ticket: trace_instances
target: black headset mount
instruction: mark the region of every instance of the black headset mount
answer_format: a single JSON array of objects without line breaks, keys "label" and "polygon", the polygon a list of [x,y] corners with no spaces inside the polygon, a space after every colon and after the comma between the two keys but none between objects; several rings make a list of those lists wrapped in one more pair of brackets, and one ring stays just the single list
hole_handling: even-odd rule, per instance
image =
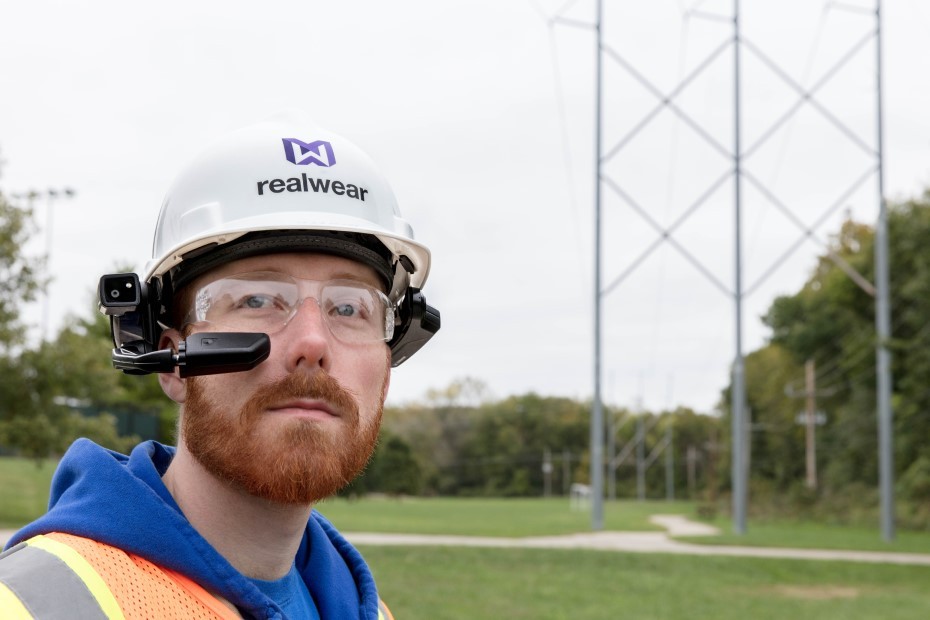
[{"label": "black headset mount", "polygon": [[[100,311],[110,317],[114,346],[112,357],[114,367],[128,374],[143,374],[173,372],[177,368],[182,377],[245,371],[254,368],[269,356],[271,347],[270,338],[266,333],[202,332],[192,334],[179,343],[178,350],[157,348],[163,328],[158,319],[165,307],[158,282],[150,284],[141,281],[134,272],[102,275],[98,289]],[[409,286],[398,307],[398,319],[393,338],[389,343],[392,356],[392,367],[398,366],[423,346],[440,329],[440,312],[428,305],[420,290]]]}]

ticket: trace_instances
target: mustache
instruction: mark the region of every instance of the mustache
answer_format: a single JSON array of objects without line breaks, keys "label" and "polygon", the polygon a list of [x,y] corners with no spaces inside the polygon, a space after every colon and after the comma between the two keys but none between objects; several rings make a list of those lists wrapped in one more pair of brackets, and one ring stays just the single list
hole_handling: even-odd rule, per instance
[{"label": "mustache", "polygon": [[340,416],[350,423],[359,419],[359,405],[354,395],[329,374],[321,370],[310,374],[296,373],[288,375],[279,381],[261,386],[254,392],[246,409],[251,416],[291,400],[305,399],[325,401]]}]

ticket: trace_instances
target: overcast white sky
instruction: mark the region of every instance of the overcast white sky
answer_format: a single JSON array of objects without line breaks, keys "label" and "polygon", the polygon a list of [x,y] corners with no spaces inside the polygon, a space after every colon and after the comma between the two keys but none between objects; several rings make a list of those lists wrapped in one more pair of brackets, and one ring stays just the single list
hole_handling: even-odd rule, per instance
[{"label": "overcast white sky", "polygon": [[[487,382],[494,397],[526,392],[587,398],[592,392],[594,34],[590,29],[546,23],[547,15],[591,23],[594,0],[373,1],[165,2],[154,4],[33,0],[0,7],[0,155],[0,188],[6,194],[71,186],[77,197],[55,202],[52,232],[51,332],[68,312],[89,313],[97,278],[120,264],[140,265],[148,258],[157,211],[172,176],[208,141],[284,108],[306,108],[319,123],[354,140],[380,164],[417,236],[433,250],[434,266],[424,293],[442,313],[443,329],[428,347],[394,372],[390,401],[401,404],[467,375]],[[658,408],[682,404],[710,412],[726,383],[734,351],[733,320],[733,163],[733,59],[730,45],[673,100],[689,121],[665,108],[604,164],[604,244],[604,285],[616,280],[655,241],[656,233],[628,203],[633,202],[667,228],[719,180],[700,207],[675,232],[674,237],[717,281],[710,280],[668,243],[662,244],[607,295],[604,306],[604,399],[613,404]],[[870,2],[827,3],[808,0],[743,1],[743,166],[753,180],[744,180],[744,286],[752,287],[801,234],[765,193],[770,193],[808,227],[823,218],[819,238],[836,231],[846,211],[870,223],[877,213],[875,162],[875,24]],[[605,1],[604,41],[615,55],[604,60],[604,152],[609,151],[652,110],[658,100],[622,67],[622,60],[667,94],[733,36],[730,22],[711,18],[732,12],[732,1]],[[930,180],[930,8],[921,0],[884,2],[886,194],[892,198],[916,195]],[[767,334],[759,319],[775,295],[793,293],[805,280],[821,247],[809,240],[745,298],[745,351],[761,346]],[[757,48],[793,80],[809,89],[850,50],[859,49],[814,95],[842,127],[808,104],[759,146],[753,146],[799,97],[759,59]],[[40,225],[47,225],[47,203],[35,204]],[[44,227],[29,250],[44,251]],[[37,334],[42,313],[38,305],[32,313]]]}]

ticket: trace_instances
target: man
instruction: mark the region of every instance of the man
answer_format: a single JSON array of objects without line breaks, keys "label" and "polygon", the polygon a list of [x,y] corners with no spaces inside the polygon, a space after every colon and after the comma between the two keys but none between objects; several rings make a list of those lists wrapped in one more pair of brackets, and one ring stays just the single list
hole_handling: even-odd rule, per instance
[{"label": "man", "polygon": [[184,170],[166,196],[156,227],[153,254],[141,279],[130,273],[103,277],[100,290],[102,310],[112,316],[115,365],[131,373],[158,372],[163,391],[180,406],[178,448],[147,441],[126,457],[79,439],[64,456],[53,479],[49,513],[14,535],[0,562],[0,617],[177,618],[390,618],[367,567],[358,553],[312,506],[348,483],[362,470],[374,450],[392,367],[404,361],[439,329],[439,315],[419,293],[429,271],[430,251],[414,240],[389,188],[367,157],[352,144],[290,113],[232,134],[214,145]]}]

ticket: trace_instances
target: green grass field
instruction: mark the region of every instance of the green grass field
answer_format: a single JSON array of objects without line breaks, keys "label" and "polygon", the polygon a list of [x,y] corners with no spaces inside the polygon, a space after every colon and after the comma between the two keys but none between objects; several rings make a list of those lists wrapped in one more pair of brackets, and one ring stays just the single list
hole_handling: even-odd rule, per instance
[{"label": "green grass field", "polygon": [[913,620],[930,618],[930,568],[827,562],[632,554],[609,552],[515,549],[364,547],[360,548],[374,571],[381,595],[399,620],[526,619],[594,620],[620,618],[627,620],[804,620]]},{"label": "green grass field", "polygon": [[9,528],[18,527],[44,513],[47,508],[50,483],[55,466],[53,461],[44,461],[39,467],[33,460],[7,457],[0,457],[0,527]]},{"label": "green grass field", "polygon": [[888,542],[881,539],[878,522],[872,527],[836,525],[807,521],[789,522],[785,521],[749,520],[746,534],[741,536],[731,533],[731,522],[723,517],[711,522],[721,530],[721,535],[716,537],[686,538],[680,539],[701,544],[828,549],[848,549],[866,551],[885,551],[909,553],[930,553],[930,531],[917,532],[898,529],[895,540]]},{"label": "green grass field", "polygon": [[[584,620],[606,618],[681,620],[708,619],[720,620],[815,619],[821,620],[930,619],[930,567],[743,558],[705,557],[570,550],[366,546],[361,549],[375,573],[380,592],[400,620],[435,619],[507,618]],[[345,531],[405,532],[492,536],[527,536],[589,531],[591,519],[587,513],[570,511],[567,499],[489,499],[409,498],[405,499],[327,500],[318,509]],[[930,552],[930,533],[901,532],[892,544],[882,542],[876,528],[830,527],[815,523],[749,523],[749,533],[741,537],[728,534],[730,523],[721,517],[712,523],[722,529],[722,536],[689,540],[717,544],[923,552]],[[694,517],[695,506],[685,502],[627,501],[605,504],[605,527],[614,530],[655,530],[648,521],[649,515],[676,513]]]},{"label": "green grass field", "polygon": [[[590,513],[586,511],[571,511],[568,499],[559,497],[550,499],[452,498],[378,498],[358,500],[332,499],[317,505],[318,510],[345,530],[394,533],[448,534],[486,536],[532,536],[565,534],[590,530]],[[651,514],[693,514],[693,504],[686,502],[614,502],[605,504],[605,528],[611,530],[655,531],[662,529],[648,522]]]},{"label": "green grass field", "polygon": [[[793,620],[930,619],[930,567],[835,562],[687,556],[567,550],[362,546],[362,551],[376,576],[381,594],[400,620],[485,619],[571,619],[760,620],[789,618]],[[552,535],[590,531],[589,513],[571,511],[567,499],[522,499],[376,498],[360,500],[332,499],[317,507],[343,531],[506,536]],[[930,533],[900,532],[894,544],[880,541],[878,528],[833,527],[815,523],[749,522],[749,534],[739,537],[728,534],[730,522],[721,517],[713,522],[725,532],[719,537],[700,539],[703,543],[930,552]],[[44,512],[53,463],[38,469],[32,461],[0,457],[0,527],[17,527]],[[656,530],[648,521],[650,515],[675,513],[695,517],[695,505],[686,502],[624,501],[605,504],[605,527],[612,530]]]}]

